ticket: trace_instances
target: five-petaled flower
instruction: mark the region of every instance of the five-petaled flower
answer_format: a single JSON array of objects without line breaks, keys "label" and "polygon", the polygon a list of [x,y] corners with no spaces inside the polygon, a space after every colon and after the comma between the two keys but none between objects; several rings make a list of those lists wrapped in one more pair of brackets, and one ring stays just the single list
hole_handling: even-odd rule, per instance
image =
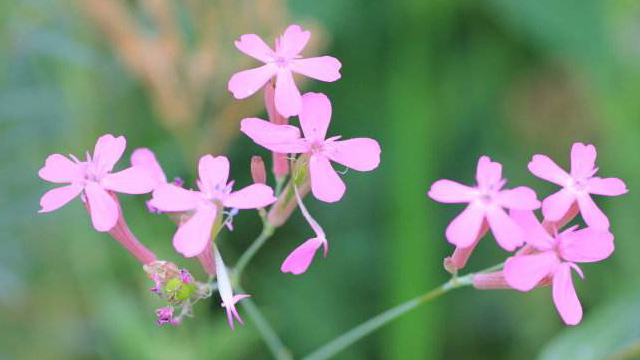
[{"label": "five-petaled flower", "polygon": [[186,257],[193,257],[199,255],[205,249],[210,238],[214,223],[224,207],[239,209],[251,209],[264,207],[276,201],[271,187],[261,184],[254,184],[237,191],[232,191],[233,182],[228,182],[229,168],[229,160],[224,156],[204,155],[199,162],[199,177],[198,186],[200,191],[188,190],[172,184],[165,184],[158,187],[154,190],[150,205],[162,211],[171,212],[179,212],[194,211],[193,215],[179,227],[173,238],[173,244],[176,250]]},{"label": "five-petaled flower", "polygon": [[116,137],[108,134],[100,137],[97,142],[92,156],[87,152],[87,161],[81,161],[71,154],[72,160],[60,154],[52,154],[46,159],[45,166],[39,170],[39,176],[44,180],[56,183],[69,183],[69,185],[53,189],[44,194],[40,201],[41,213],[56,210],[83,192],[89,207],[92,223],[95,229],[102,232],[107,232],[115,226],[119,215],[119,206],[117,201],[110,193],[111,191],[130,194],[141,194],[151,192],[155,182],[142,170],[134,166],[118,172],[112,172],[114,166],[124,152],[127,143],[123,136]]},{"label": "five-petaled flower", "polygon": [[336,58],[329,56],[302,58],[299,54],[306,45],[310,37],[310,31],[303,31],[299,25],[290,25],[275,43],[275,52],[256,34],[244,34],[235,44],[240,51],[265,63],[265,65],[252,69],[239,72],[232,76],[228,84],[229,89],[237,99],[243,99],[252,95],[274,76],[276,76],[275,93],[275,105],[278,112],[285,117],[297,115],[300,111],[302,106],[300,93],[293,79],[293,73],[301,74],[321,81],[332,82],[340,78],[341,63]]},{"label": "five-petaled flower", "polygon": [[589,227],[604,229],[609,229],[609,221],[605,214],[595,204],[590,194],[609,196],[616,196],[624,194],[628,191],[623,181],[617,178],[602,178],[594,176],[598,169],[595,165],[597,153],[594,146],[581,143],[574,143],[571,150],[571,171],[569,175],[547,156],[538,154],[533,156],[532,160],[528,165],[529,170],[536,176],[559,185],[564,188],[544,199],[542,205],[542,211],[546,220],[557,221],[566,213],[573,203],[577,201],[582,216]]},{"label": "five-petaled flower", "polygon": [[507,214],[503,208],[523,210],[533,210],[540,207],[540,203],[532,189],[522,186],[507,190],[502,189],[506,182],[502,177],[502,165],[496,162],[492,162],[488,156],[483,156],[479,159],[476,176],[478,187],[469,187],[450,180],[439,180],[434,183],[428,193],[431,198],[441,203],[469,203],[466,209],[453,220],[446,230],[446,239],[462,249],[473,245],[477,238],[484,221],[487,221],[499,245],[507,251],[512,251],[522,244],[524,235],[521,229]]},{"label": "five-petaled flower", "polygon": [[552,284],[552,296],[557,309],[564,322],[569,325],[576,325],[582,320],[582,308],[576,293],[571,277],[571,267],[583,278],[582,270],[574,263],[579,262],[583,263],[600,261],[610,256],[614,250],[614,236],[606,230],[589,227],[576,231],[577,226],[572,227],[554,236],[550,235],[538,221],[532,211],[512,211],[512,216],[524,229],[526,242],[537,250],[535,254],[525,255],[517,255],[508,259],[504,267],[504,275],[509,286],[521,291],[530,291],[544,279],[550,276]]},{"label": "five-petaled flower", "polygon": [[338,140],[340,136],[325,138],[331,118],[331,104],[326,95],[319,93],[306,93],[302,98],[302,109],[299,115],[300,123],[305,138],[300,137],[299,129],[291,125],[277,125],[261,119],[255,118],[242,119],[241,130],[256,143],[274,152],[284,153],[309,154],[309,167],[312,193],[320,200],[327,202],[335,202],[341,199],[346,189],[345,185],[330,163],[331,160],[357,171],[369,171],[375,169],[380,163],[380,146],[376,140],[368,138],[356,138],[345,140]]}]

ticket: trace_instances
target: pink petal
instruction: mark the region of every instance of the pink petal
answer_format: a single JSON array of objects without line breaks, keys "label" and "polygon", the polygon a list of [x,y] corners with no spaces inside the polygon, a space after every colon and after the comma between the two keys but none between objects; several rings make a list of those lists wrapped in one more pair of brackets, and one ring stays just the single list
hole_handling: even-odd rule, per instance
[{"label": "pink petal", "polygon": [[222,307],[226,308],[227,316],[228,321],[232,330],[234,329],[234,316],[240,324],[243,324],[243,321],[236,309],[236,303],[245,298],[250,297],[250,295],[246,294],[239,294],[234,296],[230,304],[227,304],[223,302]]},{"label": "pink petal", "polygon": [[566,263],[563,263],[557,267],[553,276],[552,291],[553,299],[557,309],[564,322],[568,325],[577,325],[582,320],[582,308],[576,293],[572,281],[570,264]]},{"label": "pink petal", "polygon": [[595,167],[595,162],[597,154],[595,147],[592,145],[585,145],[579,142],[573,144],[571,151],[571,177],[578,178],[589,177],[593,174]]},{"label": "pink petal", "polygon": [[593,177],[587,180],[587,191],[592,194],[608,196],[618,196],[627,193],[628,189],[623,181],[617,178],[605,178]]},{"label": "pink petal", "polygon": [[509,286],[521,291],[529,291],[535,287],[543,278],[552,273],[560,262],[554,252],[550,251],[532,255],[526,255],[510,257],[506,262],[503,271],[506,280]]},{"label": "pink petal", "polygon": [[40,200],[40,205],[42,208],[37,212],[42,213],[49,212],[57,209],[61,207],[69,202],[74,198],[80,194],[83,189],[83,185],[75,183],[77,184],[73,184],[52,189],[45,193]]},{"label": "pink petal", "polygon": [[197,208],[200,198],[200,194],[196,192],[179,187],[172,184],[164,184],[154,190],[152,199],[149,201],[149,205],[162,211],[171,212],[179,212],[191,210]]},{"label": "pink petal", "polygon": [[586,193],[582,193],[577,196],[578,203],[582,217],[587,225],[594,228],[606,230],[611,226],[607,217],[594,202],[590,195]]},{"label": "pink petal", "polygon": [[330,159],[352,169],[359,171],[370,171],[376,168],[380,162],[380,154],[381,150],[377,141],[369,138],[356,138],[340,141],[335,141],[325,144],[323,153]]},{"label": "pink petal", "polygon": [[215,157],[212,155],[203,155],[199,161],[199,172],[200,186],[205,187],[200,189],[209,195],[214,193],[217,190],[222,190],[227,184],[230,166],[228,159],[224,156],[219,156]]},{"label": "pink petal", "polygon": [[216,208],[212,206],[208,206],[199,208],[190,219],[179,227],[173,238],[173,244],[175,249],[185,257],[193,257],[199,255],[206,247],[211,238],[211,232],[217,213]]},{"label": "pink petal", "polygon": [[543,251],[552,249],[555,243],[554,239],[545,229],[540,223],[532,210],[511,210],[509,213],[511,218],[519,225],[523,232],[524,236],[524,241],[539,250]]},{"label": "pink petal", "polygon": [[545,219],[549,221],[557,221],[563,218],[569,210],[571,206],[575,201],[576,197],[575,193],[570,190],[564,188],[549,196],[543,200],[542,205],[542,212]]},{"label": "pink petal", "polygon": [[247,118],[242,120],[241,125],[241,131],[252,139],[256,143],[272,151],[282,153],[303,153],[309,150],[309,146],[304,140],[300,138],[300,132],[297,127],[290,125],[277,125],[261,119],[255,118]]},{"label": "pink petal", "polygon": [[491,161],[490,157],[486,156],[481,156],[478,163],[477,168],[476,178],[478,183],[481,187],[489,187],[496,184],[500,182],[502,178],[502,166],[500,163]]},{"label": "pink petal", "polygon": [[433,183],[427,195],[434,200],[443,203],[464,203],[471,202],[476,197],[477,193],[475,189],[450,180],[442,179]]},{"label": "pink petal", "polygon": [[326,254],[326,239],[322,238],[313,238],[308,240],[294,250],[284,261],[281,267],[281,271],[285,273],[289,272],[296,275],[306,272],[318,248],[323,245],[325,246],[325,256]]},{"label": "pink petal", "polygon": [[109,133],[100,137],[95,146],[92,162],[96,165],[97,173],[104,174],[112,170],[115,164],[123,154],[126,147],[126,141],[124,136],[115,137]]},{"label": "pink petal", "polygon": [[283,35],[281,36],[279,45],[278,54],[284,57],[292,58],[298,55],[306,45],[309,40],[311,34],[310,31],[303,31],[301,27],[297,25],[290,25],[285,31]]},{"label": "pink petal", "polygon": [[548,181],[564,187],[569,180],[570,176],[552,160],[548,156],[538,154],[533,156],[531,162],[529,162],[528,167],[529,171],[534,175]]},{"label": "pink petal", "polygon": [[321,93],[306,93],[302,98],[302,108],[299,116],[300,122],[305,138],[310,141],[324,141],[331,118],[332,110],[331,104],[327,96]]},{"label": "pink petal", "polygon": [[332,167],[329,161],[325,156],[319,155],[311,155],[309,163],[309,168],[311,180],[311,186],[313,195],[318,199],[325,202],[335,202],[340,200],[344,194],[346,187],[344,183]]},{"label": "pink petal", "polygon": [[85,191],[89,206],[92,223],[95,229],[101,232],[106,232],[112,229],[116,224],[119,214],[119,208],[117,203],[112,196],[105,191],[101,186],[94,182],[88,182],[85,187]]},{"label": "pink petal", "polygon": [[71,160],[64,156],[59,154],[53,154],[46,158],[44,167],[41,168],[38,173],[41,178],[47,181],[57,183],[69,183],[84,178],[80,166]]},{"label": "pink petal", "polygon": [[138,167],[145,170],[149,176],[155,180],[157,184],[163,184],[167,182],[166,176],[160,165],[157,160],[154,153],[150,149],[146,148],[138,148],[132,153],[131,158],[131,162],[132,166]]},{"label": "pink petal", "polygon": [[156,184],[156,182],[153,178],[149,176],[148,172],[141,168],[133,166],[122,171],[106,175],[100,182],[103,187],[107,189],[122,193],[131,194],[142,194],[151,192]]},{"label": "pink petal", "polygon": [[292,72],[286,68],[282,68],[278,70],[276,79],[275,102],[275,107],[280,114],[285,117],[291,117],[300,113],[302,105],[302,101],[300,93],[294,81]]},{"label": "pink petal", "polygon": [[508,251],[513,251],[524,243],[524,234],[522,230],[514,220],[510,218],[502,208],[496,207],[492,207],[487,209],[486,215],[492,232],[498,243],[502,248]]},{"label": "pink petal", "polygon": [[527,187],[522,186],[512,189],[500,191],[497,196],[498,202],[503,206],[510,209],[529,210],[534,210],[540,208],[541,204],[537,199],[535,191]]},{"label": "pink petal", "polygon": [[243,99],[252,95],[256,92],[268,81],[276,74],[277,70],[275,66],[271,64],[267,64],[260,67],[242,71],[233,75],[229,81],[228,85],[228,89],[236,99]]},{"label": "pink petal", "polygon": [[331,82],[337,81],[341,76],[339,71],[342,65],[336,58],[329,56],[324,56],[320,57],[316,57],[303,59],[294,59],[289,66],[292,71],[320,81]]},{"label": "pink petal", "polygon": [[573,262],[596,262],[607,258],[614,252],[614,237],[609,231],[590,228],[585,228],[577,231],[566,231],[561,234],[561,238],[559,246],[559,251],[561,255],[565,260]]},{"label": "pink petal", "polygon": [[459,247],[464,248],[470,247],[476,241],[485,217],[484,209],[472,204],[471,204],[451,222],[447,228],[445,234],[448,241],[453,244]]},{"label": "pink petal", "polygon": [[235,41],[235,45],[237,49],[244,53],[261,61],[266,63],[272,61],[275,57],[275,52],[258,36],[254,34],[246,34],[241,36],[239,40]]},{"label": "pink petal", "polygon": [[224,206],[239,209],[252,209],[265,207],[275,202],[277,198],[273,196],[273,191],[271,187],[263,184],[253,184],[230,194],[224,201]]}]

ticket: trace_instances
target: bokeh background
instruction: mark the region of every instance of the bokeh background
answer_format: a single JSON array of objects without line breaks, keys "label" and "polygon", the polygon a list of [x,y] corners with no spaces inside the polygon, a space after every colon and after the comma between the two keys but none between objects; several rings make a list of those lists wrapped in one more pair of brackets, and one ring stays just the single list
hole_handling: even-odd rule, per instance
[{"label": "bokeh background", "polygon": [[[51,186],[36,176],[48,153],[81,154],[103,133],[124,134],[128,141],[128,151],[118,166],[125,167],[132,149],[142,146],[153,148],[168,174],[193,182],[196,159],[204,153],[228,154],[237,184],[248,184],[250,156],[269,154],[237,132],[243,116],[265,116],[260,94],[243,101],[234,100],[225,87],[232,73],[257,64],[234,49],[233,40],[243,33],[257,33],[270,41],[291,22],[313,29],[312,42],[304,54],[331,54],[343,61],[342,79],[335,83],[307,83],[304,90],[326,92],[333,101],[332,134],[375,137],[382,145],[382,164],[375,172],[344,174],[348,189],[343,201],[329,205],[307,197],[308,207],[328,233],[331,249],[328,258],[316,261],[303,277],[280,274],[279,265],[288,253],[312,233],[297,211],[247,269],[244,285],[296,357],[302,356],[370,316],[447,281],[441,260],[453,250],[443,237],[445,227],[462,207],[436,204],[424,195],[432,181],[445,177],[472,184],[477,158],[485,153],[503,164],[510,185],[531,185],[542,199],[556,188],[529,174],[525,166],[533,154],[544,153],[568,167],[570,145],[577,140],[597,144],[600,175],[624,178],[631,192],[623,197],[597,200],[610,217],[618,248],[611,258],[601,263],[584,265],[585,281],[574,279],[585,310],[584,322],[576,328],[566,328],[555,311],[548,288],[526,293],[460,289],[414,311],[338,355],[336,359],[634,359],[640,354],[640,60],[640,3],[634,0],[407,0],[403,1],[339,0],[309,1],[249,0],[9,0],[0,2],[0,359],[270,359],[268,352],[251,322],[231,332],[217,299],[197,305],[196,316],[179,327],[156,327],[153,310],[162,304],[147,291],[152,285],[134,259],[107,235],[94,232],[80,200],[50,214],[37,215],[39,197]],[[165,259],[175,261],[201,276],[196,260],[185,260],[171,250],[170,240],[175,227],[165,217],[147,214],[143,196],[121,196],[125,214],[138,238]],[[233,263],[259,232],[259,217],[247,210],[235,220],[236,231],[218,239],[228,262]],[[480,243],[467,269],[478,270],[503,260],[506,255],[489,237]]]}]

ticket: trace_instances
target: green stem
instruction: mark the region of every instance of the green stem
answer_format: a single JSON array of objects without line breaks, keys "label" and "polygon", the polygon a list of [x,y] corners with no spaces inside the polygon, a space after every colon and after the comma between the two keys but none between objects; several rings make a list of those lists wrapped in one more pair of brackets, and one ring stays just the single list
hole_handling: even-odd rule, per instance
[{"label": "green stem", "polygon": [[[262,314],[254,302],[250,298],[246,298],[240,302],[240,303],[249,317],[256,327],[275,359],[280,360],[293,360],[292,355],[280,339],[277,334]],[[238,285],[235,290],[239,293],[247,293]]]},{"label": "green stem", "polygon": [[242,254],[235,267],[233,273],[238,282],[240,282],[241,276],[245,268],[251,260],[268,239],[272,236],[276,228],[267,221],[265,221],[263,229],[260,235],[254,241],[246,251]]},{"label": "green stem", "polygon": [[424,294],[414,298],[400,305],[385,311],[357,326],[303,358],[302,360],[325,360],[330,358],[337,354],[349,346],[416,307],[440,296],[455,288],[471,285],[474,274],[469,274],[462,277],[455,277],[438,287]]}]

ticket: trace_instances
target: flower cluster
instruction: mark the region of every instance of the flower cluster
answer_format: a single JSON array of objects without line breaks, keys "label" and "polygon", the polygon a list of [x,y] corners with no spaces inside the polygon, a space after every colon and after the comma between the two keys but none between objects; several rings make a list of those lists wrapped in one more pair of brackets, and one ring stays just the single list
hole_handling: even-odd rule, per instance
[{"label": "flower cluster", "polygon": [[[330,203],[338,201],[345,195],[346,185],[331,165],[331,161],[359,171],[375,170],[380,161],[380,147],[375,140],[367,138],[340,140],[340,136],[327,137],[331,114],[331,103],[326,95],[318,93],[300,94],[293,80],[293,73],[332,83],[340,78],[341,62],[330,56],[303,58],[299,56],[312,34],[296,25],[290,25],[276,41],[274,51],[255,34],[242,35],[235,45],[240,51],[265,63],[258,68],[242,71],[232,76],[227,87],[236,99],[247,98],[264,86],[264,99],[269,121],[253,118],[242,119],[240,130],[258,144],[273,152],[273,172],[276,183],[275,191],[268,184],[264,163],[260,157],[253,157],[250,168],[254,183],[234,191],[234,181],[229,181],[230,163],[226,156],[203,155],[198,162],[198,179],[194,187],[189,187],[180,179],[169,182],[154,153],[146,148],[136,149],[131,156],[131,166],[121,171],[112,171],[126,149],[125,136],[105,135],[99,138],[92,156],[88,152],[84,161],[58,154],[50,155],[38,175],[48,182],[69,184],[49,191],[40,199],[41,213],[58,209],[79,195],[89,212],[93,226],[97,231],[109,233],[140,261],[154,285],[151,291],[164,301],[163,306],[156,310],[157,324],[180,324],[184,316],[191,316],[193,304],[212,295],[214,288],[218,291],[232,329],[236,320],[243,323],[235,304],[250,295],[233,293],[239,289],[240,273],[245,264],[241,258],[235,269],[227,269],[215,240],[224,227],[233,230],[233,220],[240,210],[257,209],[268,233],[285,222],[298,205],[316,236],[296,248],[283,262],[280,271],[301,274],[307,270],[318,248],[323,246],[325,257],[328,249],[327,237],[321,227],[311,216],[302,201],[309,191],[319,200]],[[153,193],[146,203],[150,213],[167,215],[178,226],[172,240],[175,251],[187,258],[197,257],[210,279],[206,282],[197,282],[188,270],[179,268],[172,262],[157,259],[156,255],[136,239],[125,220],[116,193],[135,194]],[[302,130],[288,123],[291,116],[298,116]]]},{"label": "flower cluster", "polygon": [[[502,177],[502,165],[485,156],[480,158],[476,174],[477,187],[470,187],[448,180],[437,180],[427,194],[434,200],[445,203],[468,203],[466,209],[452,221],[446,230],[446,239],[457,247],[454,254],[444,261],[445,268],[454,274],[464,266],[479,240],[490,230],[501,247],[510,252],[516,251],[515,255],[507,259],[501,272],[474,275],[474,285],[480,289],[511,288],[527,292],[538,286],[551,285],[553,300],[560,315],[566,324],[575,325],[582,320],[582,308],[576,294],[571,275],[572,268],[583,278],[583,273],[576,263],[596,262],[608,258],[614,250],[613,236],[609,231],[609,220],[593,201],[591,195],[617,196],[628,192],[625,184],[618,178],[601,178],[596,176],[596,150],[594,146],[575,143],[571,150],[571,170],[568,174],[546,155],[535,155],[527,167],[535,176],[559,185],[562,189],[539,202],[534,191],[526,187],[503,189],[506,182]],[[562,230],[579,212],[587,226],[580,230],[578,224]],[[542,208],[544,220],[541,224],[533,211]]]}]

